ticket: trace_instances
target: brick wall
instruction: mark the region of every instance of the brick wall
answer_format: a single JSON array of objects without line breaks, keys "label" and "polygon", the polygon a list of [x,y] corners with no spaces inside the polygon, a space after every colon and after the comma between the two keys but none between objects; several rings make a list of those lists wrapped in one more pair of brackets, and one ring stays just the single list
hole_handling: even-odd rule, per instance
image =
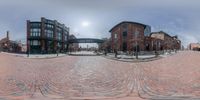
[{"label": "brick wall", "polygon": [[[121,24],[113,28],[111,32],[111,43],[112,41],[111,46],[112,50],[117,49],[119,51],[124,51],[122,50],[128,51],[132,51],[136,45],[136,40],[140,48],[140,50],[144,50],[144,26],[139,24],[129,23],[121,23]],[[139,33],[136,38],[135,32],[137,31]],[[117,38],[115,38],[115,33],[117,36]],[[122,35],[126,33],[126,36]],[[125,45],[126,43],[126,47]]]}]

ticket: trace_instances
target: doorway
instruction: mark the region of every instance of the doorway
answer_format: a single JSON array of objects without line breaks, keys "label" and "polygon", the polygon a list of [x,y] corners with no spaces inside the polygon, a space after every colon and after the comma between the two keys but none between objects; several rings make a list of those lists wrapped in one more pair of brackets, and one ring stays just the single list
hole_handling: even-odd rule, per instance
[{"label": "doorway", "polygon": [[123,43],[123,47],[122,51],[127,51],[127,43],[125,42]]}]

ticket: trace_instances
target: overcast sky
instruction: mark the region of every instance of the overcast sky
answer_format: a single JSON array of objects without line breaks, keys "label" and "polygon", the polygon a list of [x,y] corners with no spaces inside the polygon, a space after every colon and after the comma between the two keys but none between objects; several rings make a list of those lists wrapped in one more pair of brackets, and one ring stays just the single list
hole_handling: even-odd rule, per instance
[{"label": "overcast sky", "polygon": [[70,28],[70,33],[74,34],[78,37],[84,37],[99,38],[110,37],[110,33],[108,31],[115,25],[122,21],[131,21],[138,22],[152,26],[152,31],[158,31],[162,30],[172,35],[177,35],[182,41],[184,46],[191,42],[200,42],[200,0],[137,0],[0,0],[0,39],[4,37],[7,30],[9,30],[11,39],[16,40],[26,40],[26,20],[33,20],[35,21],[40,20],[41,17],[45,17],[49,19],[56,20],[64,24]]}]

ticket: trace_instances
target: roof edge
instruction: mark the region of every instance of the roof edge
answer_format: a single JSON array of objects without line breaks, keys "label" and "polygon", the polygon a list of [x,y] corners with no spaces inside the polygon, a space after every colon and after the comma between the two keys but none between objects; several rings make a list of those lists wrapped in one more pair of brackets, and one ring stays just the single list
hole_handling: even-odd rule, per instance
[{"label": "roof edge", "polygon": [[124,23],[128,23],[141,25],[145,27],[150,25],[146,25],[141,23],[129,21],[123,21],[119,23],[109,30],[110,33],[114,28],[115,28],[120,25]]}]

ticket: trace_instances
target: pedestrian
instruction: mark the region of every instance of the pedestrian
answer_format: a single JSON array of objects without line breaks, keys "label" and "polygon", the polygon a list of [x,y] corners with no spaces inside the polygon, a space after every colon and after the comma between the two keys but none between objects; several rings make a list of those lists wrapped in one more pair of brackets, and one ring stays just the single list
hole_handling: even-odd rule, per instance
[{"label": "pedestrian", "polygon": [[106,49],[104,50],[105,56],[107,56],[107,50]]},{"label": "pedestrian", "polygon": [[155,55],[157,58],[159,54],[158,51],[155,51]]},{"label": "pedestrian", "polygon": [[58,50],[56,52],[58,57]]},{"label": "pedestrian", "polygon": [[115,58],[117,58],[117,50],[113,51],[115,52]]}]

